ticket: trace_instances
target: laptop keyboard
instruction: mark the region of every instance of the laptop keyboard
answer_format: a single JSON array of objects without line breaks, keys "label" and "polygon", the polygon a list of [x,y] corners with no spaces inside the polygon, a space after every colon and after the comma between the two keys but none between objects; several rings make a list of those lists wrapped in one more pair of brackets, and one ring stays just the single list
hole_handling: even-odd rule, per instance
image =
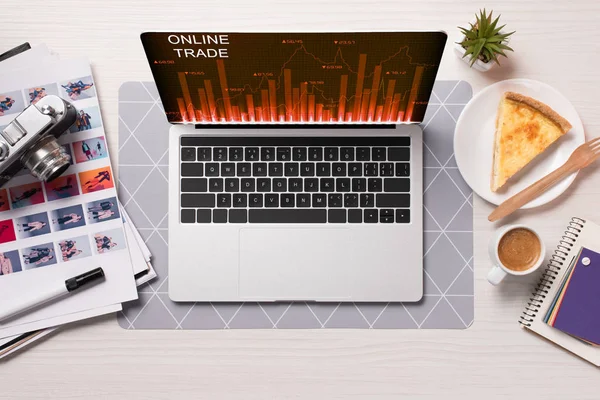
[{"label": "laptop keyboard", "polygon": [[182,137],[180,151],[180,189],[181,223],[233,223],[237,224],[256,223],[331,223],[410,223],[410,137]]}]

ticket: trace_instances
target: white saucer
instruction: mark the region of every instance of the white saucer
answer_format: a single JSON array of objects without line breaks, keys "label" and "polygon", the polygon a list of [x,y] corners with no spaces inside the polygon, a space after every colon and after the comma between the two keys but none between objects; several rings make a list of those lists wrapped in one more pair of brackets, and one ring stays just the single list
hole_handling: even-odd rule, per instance
[{"label": "white saucer", "polygon": [[[457,121],[454,139],[454,153],[459,170],[468,185],[480,196],[489,202],[498,205],[562,165],[579,145],[586,141],[582,123],[573,105],[558,91],[545,83],[526,79],[512,79],[496,83],[484,89],[471,99]],[[505,91],[514,91],[534,98],[548,105],[571,123],[573,128],[543,153],[509,180],[505,186],[495,193],[491,191],[490,186],[492,167],[496,114],[501,97]],[[527,204],[522,208],[532,208],[548,203],[564,192],[575,179],[576,172],[563,180],[539,197]]]}]

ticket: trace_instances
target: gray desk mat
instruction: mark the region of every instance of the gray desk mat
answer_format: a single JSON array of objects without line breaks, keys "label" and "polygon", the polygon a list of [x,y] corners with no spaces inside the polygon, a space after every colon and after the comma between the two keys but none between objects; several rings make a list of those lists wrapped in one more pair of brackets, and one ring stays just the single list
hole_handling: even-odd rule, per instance
[{"label": "gray desk mat", "polygon": [[472,96],[471,86],[466,81],[437,81],[424,122],[424,298],[416,303],[308,303],[303,302],[279,303],[175,303],[168,298],[168,195],[168,135],[170,126],[166,120],[154,82],[125,82],[119,90],[119,194],[121,201],[152,252],[154,266],[158,275],[155,280],[139,288],[139,300],[125,304],[123,311],[118,313],[118,322],[124,329],[259,329],[284,328],[307,329],[330,328],[361,328],[464,329],[472,324],[474,317],[473,227],[473,193],[460,176],[453,154],[453,134],[456,121],[463,108]]}]

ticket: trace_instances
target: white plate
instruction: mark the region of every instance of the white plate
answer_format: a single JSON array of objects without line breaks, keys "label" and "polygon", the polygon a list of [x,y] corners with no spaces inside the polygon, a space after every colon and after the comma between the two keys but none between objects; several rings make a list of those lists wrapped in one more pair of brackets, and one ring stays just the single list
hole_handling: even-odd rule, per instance
[{"label": "white plate", "polygon": [[[582,123],[573,105],[558,91],[545,83],[526,79],[512,79],[496,83],[484,89],[471,99],[457,121],[454,139],[454,151],[458,168],[466,182],[479,196],[492,203],[497,205],[561,166],[578,146],[586,141]],[[496,114],[501,97],[505,91],[514,91],[534,98],[548,105],[570,122],[573,128],[543,153],[509,180],[505,186],[495,193],[490,190],[492,167]],[[528,209],[548,203],[564,192],[575,179],[575,172],[546,192],[523,207]]]}]

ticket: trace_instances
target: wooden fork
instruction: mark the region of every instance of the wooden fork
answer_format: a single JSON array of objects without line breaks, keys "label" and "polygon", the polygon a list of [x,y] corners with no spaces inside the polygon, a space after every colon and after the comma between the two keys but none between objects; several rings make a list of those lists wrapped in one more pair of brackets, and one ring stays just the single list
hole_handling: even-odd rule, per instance
[{"label": "wooden fork", "polygon": [[539,196],[565,177],[575,172],[588,166],[600,157],[600,137],[591,140],[583,144],[577,148],[563,165],[544,177],[502,203],[489,215],[488,220],[492,222],[496,221],[509,215],[521,207]]}]

